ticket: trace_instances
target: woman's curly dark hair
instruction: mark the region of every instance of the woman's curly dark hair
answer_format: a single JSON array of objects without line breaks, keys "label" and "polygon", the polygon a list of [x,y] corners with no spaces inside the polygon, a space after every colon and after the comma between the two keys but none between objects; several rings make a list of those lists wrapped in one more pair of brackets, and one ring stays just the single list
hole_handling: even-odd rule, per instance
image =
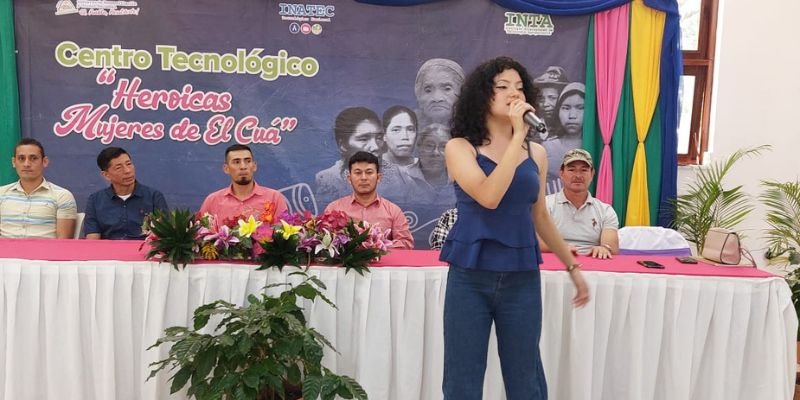
[{"label": "woman's curly dark hair", "polygon": [[455,104],[452,122],[452,137],[463,137],[476,146],[484,145],[488,140],[489,133],[486,127],[486,116],[488,112],[490,101],[494,94],[494,78],[505,70],[514,69],[519,73],[523,84],[523,90],[527,102],[532,103],[535,99],[538,91],[533,85],[532,79],[526,69],[518,62],[509,57],[502,56],[487,61],[478,66],[465,80],[459,97]]}]

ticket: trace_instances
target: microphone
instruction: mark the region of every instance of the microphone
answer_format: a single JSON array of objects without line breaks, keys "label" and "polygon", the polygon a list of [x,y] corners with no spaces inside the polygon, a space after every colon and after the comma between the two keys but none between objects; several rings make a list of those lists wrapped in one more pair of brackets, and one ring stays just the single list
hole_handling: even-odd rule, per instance
[{"label": "microphone", "polygon": [[539,133],[543,133],[547,131],[546,123],[541,119],[532,111],[528,111],[523,114],[523,120],[530,126]]}]

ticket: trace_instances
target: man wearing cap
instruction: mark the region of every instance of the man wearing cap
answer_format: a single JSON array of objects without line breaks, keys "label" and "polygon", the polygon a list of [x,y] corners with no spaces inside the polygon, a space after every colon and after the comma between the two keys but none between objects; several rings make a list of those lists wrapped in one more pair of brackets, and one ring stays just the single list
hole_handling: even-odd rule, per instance
[{"label": "man wearing cap", "polygon": [[[562,90],[569,82],[563,67],[557,66],[549,66],[544,73],[533,80],[534,86],[539,89],[534,105],[539,116],[543,118],[548,128],[551,129],[556,126],[558,115],[556,105]],[[543,140],[549,136],[540,137]]]},{"label": "man wearing cap", "polygon": [[[611,206],[602,202],[595,198],[589,193],[588,188],[593,178],[594,170],[591,155],[584,149],[573,149],[566,153],[560,168],[560,177],[563,182],[563,189],[556,193],[546,196],[546,206],[565,241],[579,253],[596,258],[610,258],[619,252],[618,230],[619,224],[617,214]],[[541,251],[549,251],[546,245],[540,240]]]}]

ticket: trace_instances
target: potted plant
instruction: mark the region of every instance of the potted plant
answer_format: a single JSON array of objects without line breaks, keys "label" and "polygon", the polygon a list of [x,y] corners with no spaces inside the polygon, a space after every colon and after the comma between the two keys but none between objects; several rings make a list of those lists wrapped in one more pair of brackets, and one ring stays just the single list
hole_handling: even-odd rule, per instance
[{"label": "potted plant", "polygon": [[[765,231],[768,247],[765,257],[771,265],[783,265],[787,271],[785,279],[791,291],[791,297],[796,313],[800,319],[800,180],[792,182],[785,182],[765,181],[761,184],[766,188],[760,198],[767,208],[766,215],[769,228]],[[797,349],[798,359],[800,359],[800,329],[797,331]],[[795,398],[800,394],[800,386],[796,385]],[[800,367],[795,381],[800,382]]]},{"label": "potted plant", "polygon": [[672,227],[678,231],[689,241],[695,244],[698,254],[702,253],[705,243],[705,238],[710,228],[715,227],[731,229],[744,220],[753,208],[749,198],[740,185],[732,188],[726,188],[723,184],[724,178],[737,161],[746,156],[759,155],[762,151],[770,149],[770,145],[763,145],[754,148],[738,150],[726,159],[706,166],[698,166],[696,174],[696,181],[689,185],[686,193],[677,197],[672,203],[673,222]]},{"label": "potted plant", "polygon": [[[768,247],[765,257],[770,264],[786,266],[788,273],[785,277],[792,292],[792,298],[796,311],[800,317],[800,269],[796,268],[788,269],[791,266],[800,266],[800,180],[793,182],[781,182],[767,181],[761,182],[765,189],[760,198],[767,208],[766,218],[769,228],[765,231]],[[800,341],[800,330],[797,337]]]},{"label": "potted plant", "polygon": [[[303,280],[298,284],[273,284],[264,289],[284,285],[289,287],[276,297],[268,295],[266,290],[260,296],[248,295],[248,304],[242,307],[220,300],[200,307],[194,311],[193,328],[179,326],[167,328],[164,336],[158,339],[151,349],[166,343],[172,344],[167,358],[151,364],[152,370],[149,379],[165,368],[176,371],[171,377],[171,394],[189,384],[188,394],[200,400],[207,399],[297,399],[299,395],[290,393],[300,388],[304,400],[333,399],[336,395],[346,399],[368,399],[365,390],[352,378],[335,374],[321,365],[324,347],[333,348],[323,335],[308,326],[298,301],[321,299],[335,308],[334,304],[319,291],[326,288],[318,278],[302,272],[294,272],[289,276],[299,276]],[[212,333],[202,333],[212,317],[220,319]]]}]

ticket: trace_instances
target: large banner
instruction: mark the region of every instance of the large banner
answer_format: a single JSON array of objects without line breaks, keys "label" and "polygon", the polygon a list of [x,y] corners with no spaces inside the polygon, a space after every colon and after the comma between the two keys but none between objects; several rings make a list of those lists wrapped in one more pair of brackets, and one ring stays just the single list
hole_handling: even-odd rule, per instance
[{"label": "large banner", "polygon": [[367,150],[381,157],[384,175],[378,191],[406,211],[418,248],[427,248],[429,233],[442,211],[455,205],[452,185],[447,178],[442,151],[449,136],[449,117],[465,74],[486,59],[506,54],[522,62],[543,90],[534,104],[550,126],[549,135],[538,137],[551,152],[548,191],[558,190],[557,171],[563,151],[580,144],[588,16],[564,17],[512,12],[489,1],[445,1],[411,7],[387,7],[367,5],[348,0],[308,3],[285,3],[271,0],[203,1],[16,0],[15,11],[23,136],[40,139],[51,161],[46,178],[73,191],[81,212],[89,194],[106,186],[95,163],[96,154],[105,146],[125,147],[136,163],[138,181],[163,191],[171,207],[197,209],[207,194],[230,183],[222,170],[225,147],[235,143],[250,145],[258,164],[256,182],[282,191],[293,209],[320,213],[331,200],[352,193],[345,178],[346,160],[355,150]]}]

